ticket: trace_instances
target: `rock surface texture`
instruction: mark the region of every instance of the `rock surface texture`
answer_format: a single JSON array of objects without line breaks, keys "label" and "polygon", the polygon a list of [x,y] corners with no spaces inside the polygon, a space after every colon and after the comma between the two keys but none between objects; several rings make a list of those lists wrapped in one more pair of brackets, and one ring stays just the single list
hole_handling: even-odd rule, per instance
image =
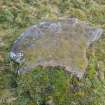
[{"label": "rock surface texture", "polygon": [[56,21],[45,21],[35,25],[29,28],[24,32],[19,37],[14,43],[11,51],[10,54],[11,59],[12,59],[16,62],[22,64],[21,68],[18,70],[21,72],[29,71],[36,67],[36,66],[40,65],[45,67],[50,66],[54,67],[57,66],[64,67],[66,71],[68,71],[73,74],[74,74],[79,77],[82,77],[86,70],[88,63],[88,61],[86,57],[86,50],[89,46],[91,44],[95,41],[97,41],[101,36],[103,32],[103,30],[102,29],[90,26],[89,24],[83,21],[81,21],[75,18],[70,18],[68,19],[64,19]]}]

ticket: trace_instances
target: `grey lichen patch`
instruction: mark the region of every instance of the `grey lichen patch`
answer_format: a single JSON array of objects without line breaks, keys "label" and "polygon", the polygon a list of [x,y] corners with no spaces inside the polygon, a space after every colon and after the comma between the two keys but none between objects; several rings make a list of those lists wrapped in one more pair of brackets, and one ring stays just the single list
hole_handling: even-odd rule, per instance
[{"label": "grey lichen patch", "polygon": [[53,66],[51,67],[60,66],[66,68],[64,69],[72,73],[77,75],[79,77],[83,76],[88,64],[88,61],[86,57],[86,50],[89,46],[90,44],[99,39],[102,34],[103,30],[102,29],[93,27],[86,23],[79,20],[75,18],[68,18],[70,19],[66,19],[55,21],[45,21],[31,27],[24,32],[15,42],[12,48],[11,55],[10,57],[14,60],[19,63],[21,63],[21,59],[24,59],[23,65],[20,69],[21,72],[28,71],[29,71],[33,68],[39,65],[45,66]]}]

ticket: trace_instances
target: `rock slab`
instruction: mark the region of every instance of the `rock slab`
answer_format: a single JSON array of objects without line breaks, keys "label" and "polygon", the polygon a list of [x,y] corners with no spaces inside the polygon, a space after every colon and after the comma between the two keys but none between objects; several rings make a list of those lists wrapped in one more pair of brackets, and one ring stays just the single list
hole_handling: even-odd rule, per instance
[{"label": "rock slab", "polygon": [[103,32],[103,30],[99,28],[93,27],[87,23],[83,21],[81,21],[75,18],[67,18],[69,19],[65,19],[54,21],[44,21],[29,28],[24,32],[20,35],[14,43],[11,50],[10,55],[11,59],[18,63],[22,64],[22,66],[19,70],[20,72],[24,72],[29,71],[38,66],[39,65],[46,67],[49,66],[55,67],[56,66],[64,67],[65,70],[70,72],[70,73],[74,74],[79,77],[82,77],[86,70],[88,63],[88,61],[86,57],[86,50],[89,46],[91,44],[95,41],[97,41],[101,36]]}]

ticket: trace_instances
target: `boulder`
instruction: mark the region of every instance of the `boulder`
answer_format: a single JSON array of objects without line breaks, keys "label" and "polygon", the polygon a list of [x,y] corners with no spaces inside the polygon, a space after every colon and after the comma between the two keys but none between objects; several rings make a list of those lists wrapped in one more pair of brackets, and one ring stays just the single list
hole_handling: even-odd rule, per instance
[{"label": "boulder", "polygon": [[26,31],[21,34],[14,43],[11,50],[10,55],[11,59],[20,64],[22,64],[22,65],[19,69],[20,72],[24,72],[29,71],[36,67],[40,65],[44,67],[50,66],[53,67],[60,66],[58,67],[63,67],[65,71],[67,71],[77,76],[78,77],[82,77],[86,70],[88,63],[88,61],[86,55],[86,51],[87,49],[90,45],[91,44],[96,41],[100,38],[103,32],[104,31],[100,28],[93,27],[86,22],[78,20],[77,18],[69,18],[67,19],[63,19],[55,21],[43,21],[27,29],[26,30]]}]

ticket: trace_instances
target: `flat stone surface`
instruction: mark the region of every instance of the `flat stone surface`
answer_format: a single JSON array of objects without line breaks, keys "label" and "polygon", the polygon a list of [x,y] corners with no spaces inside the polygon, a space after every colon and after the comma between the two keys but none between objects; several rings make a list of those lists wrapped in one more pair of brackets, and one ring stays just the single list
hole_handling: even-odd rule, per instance
[{"label": "flat stone surface", "polygon": [[88,23],[81,21],[75,18],[71,18],[67,19],[64,19],[56,21],[44,21],[29,28],[24,32],[20,35],[14,43],[11,51],[10,54],[11,59],[18,63],[22,63],[23,64],[21,68],[19,70],[20,72],[29,71],[36,67],[36,66],[41,65],[45,67],[48,66],[53,66],[51,67],[59,66],[64,67],[66,71],[69,71],[70,73],[75,74],[79,77],[82,77],[87,67],[88,63],[88,61],[86,57],[86,50],[89,46],[89,45],[100,38],[103,32],[103,30],[102,29],[90,26]]}]

